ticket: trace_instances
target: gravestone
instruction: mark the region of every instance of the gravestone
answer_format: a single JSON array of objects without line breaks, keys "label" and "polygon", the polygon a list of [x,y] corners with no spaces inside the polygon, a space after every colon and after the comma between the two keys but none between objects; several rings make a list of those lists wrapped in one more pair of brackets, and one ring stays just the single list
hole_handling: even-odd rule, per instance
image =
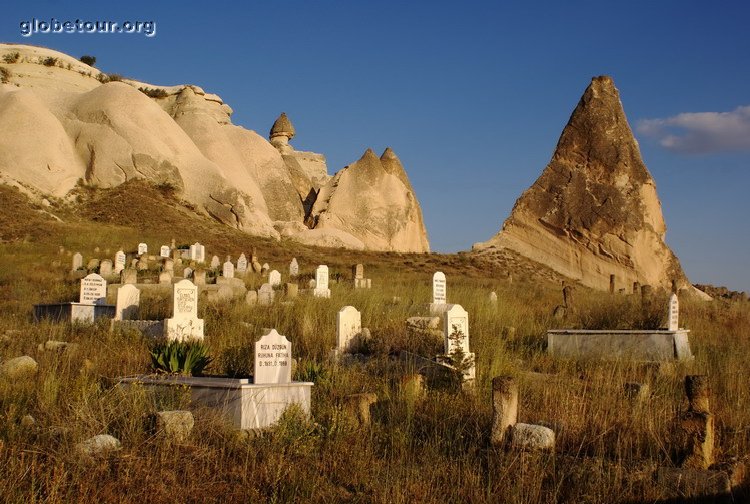
[{"label": "gravestone", "polygon": [[130,283],[117,289],[117,294],[115,316],[115,320],[136,320],[138,314],[140,294],[140,290]]},{"label": "gravestone", "polygon": [[173,317],[165,320],[164,327],[164,335],[167,340],[176,340],[180,341],[192,339],[203,339],[204,335],[204,324],[203,320],[198,318],[197,314],[198,292],[198,287],[186,279],[173,285]]},{"label": "gravestone", "polygon": [[433,297],[432,304],[447,304],[447,291],[446,278],[443,272],[436,272],[433,276]]},{"label": "gravestone", "polygon": [[186,267],[183,271],[183,278],[188,279],[192,277],[193,277],[194,271],[192,268],[188,267]]},{"label": "gravestone", "polygon": [[298,295],[299,287],[298,289],[298,284],[294,283],[286,283],[284,289],[285,294],[287,298],[296,298]]},{"label": "gravestone", "polygon": [[160,257],[164,258],[168,258],[170,255],[170,250],[169,246],[165,245],[164,245],[160,247]]},{"label": "gravestone", "polygon": [[105,259],[100,263],[99,270],[99,274],[103,276],[108,276],[112,274],[113,270],[113,265],[111,260],[107,259]]},{"label": "gravestone", "polygon": [[142,242],[138,244],[137,255],[140,256],[144,255],[148,253],[148,248],[147,244]]},{"label": "gravestone", "polygon": [[88,275],[81,280],[80,291],[80,295],[79,304],[103,305],[106,301],[106,281],[100,275],[93,273]]},{"label": "gravestone", "polygon": [[268,276],[269,281],[268,283],[273,287],[280,286],[281,282],[281,277],[280,273],[276,270],[272,270],[269,274],[269,278]]},{"label": "gravestone", "polygon": [[77,252],[73,255],[72,264],[72,271],[80,270],[83,266],[83,260],[82,255],[78,252]]},{"label": "gravestone", "polygon": [[196,262],[201,263],[205,262],[205,247],[198,242],[197,242],[189,246],[189,259]]},{"label": "gravestone", "polygon": [[258,291],[258,304],[266,306],[272,304],[274,300],[275,294],[272,286],[268,283],[264,283]]},{"label": "gravestone", "polygon": [[675,331],[679,330],[679,301],[677,295],[673,293],[670,297],[669,301],[668,318],[668,331]]},{"label": "gravestone", "polygon": [[228,260],[223,264],[222,275],[226,278],[234,278],[234,266],[232,262]]},{"label": "gravestone", "polygon": [[294,277],[298,276],[299,272],[299,266],[297,261],[296,258],[293,258],[289,266],[289,273],[290,277]]},{"label": "gravestone", "polygon": [[114,268],[114,273],[119,274],[125,269],[126,263],[126,259],[127,261],[126,255],[122,250],[118,250],[115,255]]},{"label": "gravestone", "polygon": [[490,293],[489,298],[489,302],[493,304],[496,304],[498,299],[497,293],[493,291],[493,292]]},{"label": "gravestone", "polygon": [[450,355],[459,348],[467,355],[469,352],[469,329],[468,312],[460,305],[454,303],[445,313],[444,340],[445,354]]},{"label": "gravestone", "polygon": [[328,287],[329,276],[328,265],[320,265],[316,270],[315,287],[313,293],[314,297],[319,297],[330,298],[330,290]]},{"label": "gravestone", "polygon": [[173,276],[171,272],[163,271],[159,273],[158,279],[158,283],[161,285],[171,285]]},{"label": "gravestone", "polygon": [[136,269],[140,271],[144,271],[148,269],[149,268],[147,256],[146,255],[142,255],[137,261],[136,265]]},{"label": "gravestone", "polygon": [[164,259],[163,258],[162,269],[165,273],[166,272],[173,274],[174,272],[174,261],[168,257]]},{"label": "gravestone", "polygon": [[244,253],[242,253],[239,258],[237,264],[236,270],[240,273],[245,273],[247,270],[248,261]]},{"label": "gravestone", "polygon": [[361,313],[352,306],[344,306],[337,314],[337,351],[342,352],[351,352],[356,344],[356,338],[362,332],[361,321]]},{"label": "gravestone", "polygon": [[121,270],[121,284],[137,284],[137,270],[133,268],[129,268]]},{"label": "gravestone", "polygon": [[199,285],[203,286],[206,285],[206,271],[202,268],[197,268],[197,269],[193,271],[193,281],[195,285]]},{"label": "gravestone", "polygon": [[214,270],[218,269],[221,264],[219,259],[218,256],[214,255],[212,259],[210,264],[210,268]]},{"label": "gravestone", "polygon": [[291,344],[285,336],[281,335],[273,328],[271,331],[260,338],[255,344],[254,381],[255,384],[276,384],[291,383],[292,359],[292,351]]},{"label": "gravestone", "polygon": [[261,272],[264,274],[269,271],[270,267],[268,264],[269,263],[264,263],[261,267]]},{"label": "gravestone", "polygon": [[249,305],[253,305],[257,304],[258,300],[258,293],[254,290],[250,290],[246,293],[245,300],[246,304]]},{"label": "gravestone", "polygon": [[356,264],[356,265],[352,267],[353,277],[355,279],[363,279],[364,277],[364,268],[362,264]]}]

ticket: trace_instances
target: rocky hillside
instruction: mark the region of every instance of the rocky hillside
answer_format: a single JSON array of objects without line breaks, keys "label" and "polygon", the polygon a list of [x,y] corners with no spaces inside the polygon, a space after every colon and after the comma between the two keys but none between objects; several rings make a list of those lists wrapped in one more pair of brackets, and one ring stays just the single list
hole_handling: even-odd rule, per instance
[{"label": "rocky hillside", "polygon": [[[271,143],[256,132],[231,124],[232,109],[218,97],[192,85],[156,86],[103,73],[65,54],[43,48],[22,45],[0,44],[0,182],[19,188],[36,199],[69,197],[76,185],[107,189],[138,178],[173,188],[177,196],[195,205],[198,210],[225,224],[256,236],[275,238],[286,236],[311,244],[330,245],[329,235],[341,235],[336,245],[386,251],[423,252],[429,250],[416,196],[409,185],[403,208],[390,208],[392,217],[412,220],[387,224],[403,231],[385,239],[380,238],[387,230],[362,229],[358,215],[343,212],[334,224],[311,214],[321,188],[330,180],[322,154],[296,152],[287,142],[294,134],[290,121],[291,135],[283,127],[271,132]],[[379,214],[382,200],[394,201],[388,194],[365,199],[375,205],[371,207],[359,200],[357,210]],[[309,228],[318,222],[327,222],[325,232]]]},{"label": "rocky hillside", "polygon": [[680,287],[690,287],[677,258],[664,242],[666,228],[654,180],[642,160],[638,145],[628,124],[616,87],[610,76],[595,77],[584,93],[563,131],[551,160],[535,183],[521,195],[499,233],[488,241],[474,245],[474,250],[484,254],[498,248],[509,248],[587,286],[599,289],[609,289],[612,274],[617,290],[623,288],[630,292],[635,283],[670,289],[673,281]]}]

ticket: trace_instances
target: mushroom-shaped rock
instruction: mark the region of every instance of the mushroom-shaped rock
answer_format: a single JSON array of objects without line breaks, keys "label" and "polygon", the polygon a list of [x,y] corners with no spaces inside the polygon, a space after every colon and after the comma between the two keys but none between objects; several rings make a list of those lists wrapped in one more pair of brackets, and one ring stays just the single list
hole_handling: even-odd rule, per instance
[{"label": "mushroom-shaped rock", "polygon": [[273,124],[269,134],[269,138],[272,144],[277,147],[288,144],[288,141],[295,136],[295,131],[294,127],[285,112],[282,113]]}]

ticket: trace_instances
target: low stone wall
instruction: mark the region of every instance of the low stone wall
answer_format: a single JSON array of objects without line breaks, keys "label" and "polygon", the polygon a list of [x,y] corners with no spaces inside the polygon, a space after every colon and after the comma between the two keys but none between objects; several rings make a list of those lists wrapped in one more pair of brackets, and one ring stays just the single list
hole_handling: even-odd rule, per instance
[{"label": "low stone wall", "polygon": [[567,358],[590,358],[610,360],[627,359],[650,361],[691,360],[693,357],[689,345],[688,336],[689,330],[682,330],[675,331],[651,330],[547,330],[547,352],[552,356]]}]

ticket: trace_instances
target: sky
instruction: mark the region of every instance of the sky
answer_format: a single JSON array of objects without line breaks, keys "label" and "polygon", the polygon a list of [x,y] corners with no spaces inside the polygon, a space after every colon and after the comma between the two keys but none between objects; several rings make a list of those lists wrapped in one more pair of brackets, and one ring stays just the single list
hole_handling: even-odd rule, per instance
[{"label": "sky", "polygon": [[[296,127],[295,148],[326,154],[330,174],[357,160],[369,146],[379,153],[390,145],[402,160],[420,201],[432,249],[441,252],[465,250],[497,233],[519,195],[533,183],[549,161],[560,134],[592,76],[612,75],[646,164],[655,179],[667,226],[666,242],[675,251],[691,281],[750,291],[750,85],[750,2],[639,1],[623,2],[582,1],[526,2],[360,1],[172,2],[26,1],[5,3],[0,21],[0,41],[46,46],[75,56],[94,55],[101,70],[160,85],[195,84],[221,96],[234,110],[233,122],[266,135],[276,117],[285,110]],[[152,21],[152,33],[33,33],[28,37],[21,36],[21,21]]]}]

